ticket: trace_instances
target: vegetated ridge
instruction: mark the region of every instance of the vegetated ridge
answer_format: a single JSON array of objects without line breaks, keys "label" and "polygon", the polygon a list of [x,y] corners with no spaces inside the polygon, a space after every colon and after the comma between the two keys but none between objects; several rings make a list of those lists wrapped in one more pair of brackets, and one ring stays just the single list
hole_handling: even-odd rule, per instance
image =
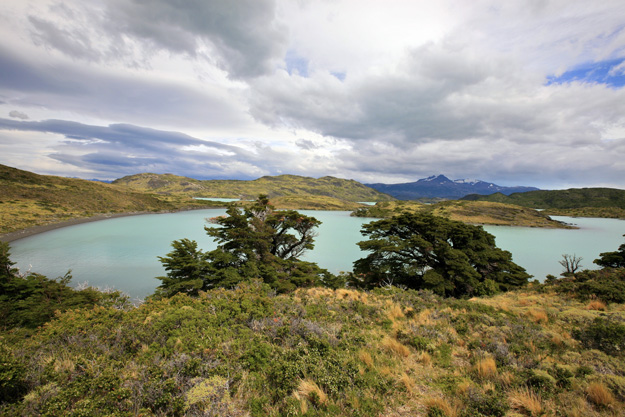
[{"label": "vegetated ridge", "polygon": [[443,175],[437,176],[431,176],[414,182],[394,184],[386,184],[378,183],[366,185],[377,190],[388,194],[400,200],[413,200],[429,198],[457,199],[470,194],[492,194],[498,192],[505,194],[535,190],[539,188],[522,186],[510,187],[501,186],[491,183],[479,180],[469,180],[465,179],[451,180]]},{"label": "vegetated ridge", "polygon": [[543,209],[545,214],[587,217],[602,217],[625,218],[625,190],[609,188],[573,188],[565,190],[539,190],[512,194],[508,196],[500,193],[485,196],[479,195],[469,195],[462,198],[462,200],[473,201],[487,201],[511,204],[539,209]]},{"label": "vegetated ridge", "polygon": [[85,180],[36,174],[0,164],[0,235],[29,227],[61,222],[71,219],[102,214],[140,212],[155,212],[173,210],[185,207],[197,207],[207,203],[187,198],[167,198],[119,186]]},{"label": "vegetated ridge", "polygon": [[313,196],[328,197],[353,202],[367,202],[392,200],[393,198],[355,181],[326,176],[317,179],[310,177],[291,175],[265,176],[252,181],[240,180],[199,180],[171,174],[161,174],[144,173],[125,177],[115,180],[113,184],[122,184],[137,190],[154,192],[161,194],[184,194],[196,197],[234,198],[241,199],[254,199],[261,193],[271,198],[289,196]]},{"label": "vegetated ridge", "polygon": [[405,212],[429,212],[435,215],[466,223],[485,225],[499,225],[533,227],[560,228],[568,228],[572,227],[561,222],[551,219],[547,214],[533,209],[510,204],[481,201],[469,201],[451,200],[432,204],[425,204],[415,201],[402,201],[380,202],[373,206],[358,208],[352,215],[359,217],[387,218]]},{"label": "vegetated ridge", "polygon": [[427,291],[401,290],[390,286],[369,292],[347,289],[309,288],[277,296],[263,284],[246,282],[231,290],[213,289],[194,298],[181,294],[163,300],[149,300],[137,309],[111,299],[90,301],[95,305],[59,312],[44,326],[32,329],[16,328],[1,333],[0,356],[4,369],[0,413],[8,417],[28,415],[211,416],[255,417],[274,416],[336,416],[340,417],[415,416],[622,416],[625,393],[625,333],[623,304],[579,299],[570,292],[562,295],[548,285],[534,284],[527,288],[490,297],[462,300],[439,297]]}]

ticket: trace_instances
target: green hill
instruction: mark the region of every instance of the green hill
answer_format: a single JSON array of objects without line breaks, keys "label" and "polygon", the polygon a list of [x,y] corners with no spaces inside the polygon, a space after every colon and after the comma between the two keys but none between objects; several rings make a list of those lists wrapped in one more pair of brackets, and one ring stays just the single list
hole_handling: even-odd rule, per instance
[{"label": "green hill", "polygon": [[584,188],[578,189],[574,188],[565,190],[540,190],[521,193],[515,193],[508,196],[498,193],[486,196],[473,194],[462,198],[462,200],[479,201],[486,201],[511,204],[538,209],[544,209],[546,214],[592,217],[608,217],[625,218],[625,190],[609,188]]},{"label": "green hill", "polygon": [[200,205],[201,203],[193,199],[167,198],[141,192],[120,186],[84,180],[36,174],[0,164],[0,235],[29,227],[57,223],[70,219],[93,216],[100,214],[161,211]]},{"label": "green hill", "polygon": [[390,202],[380,202],[373,206],[361,207],[354,211],[353,215],[359,217],[367,217],[386,218],[404,212],[416,212],[421,211],[430,212],[435,215],[445,217],[449,219],[471,224],[516,226],[529,227],[566,228],[570,227],[561,222],[553,220],[543,212],[516,205],[483,201],[465,201],[453,200],[440,202],[433,204],[426,204],[414,201],[402,201],[398,200]]},{"label": "green hill", "polygon": [[326,176],[318,179],[293,175],[265,176],[252,181],[236,180],[198,180],[171,174],[160,174],[144,173],[125,177],[115,180],[113,184],[124,185],[137,190],[154,192],[161,194],[182,194],[194,197],[210,197],[227,198],[254,199],[260,194],[265,194],[271,198],[289,196],[310,196],[330,197],[351,202],[368,201],[383,201],[394,200],[390,196],[379,192],[356,181],[342,179]]}]

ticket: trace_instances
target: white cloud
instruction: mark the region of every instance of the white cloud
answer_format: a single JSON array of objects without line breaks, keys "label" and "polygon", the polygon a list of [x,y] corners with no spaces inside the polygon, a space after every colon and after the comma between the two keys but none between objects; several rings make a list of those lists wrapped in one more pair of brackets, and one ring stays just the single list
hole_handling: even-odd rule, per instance
[{"label": "white cloud", "polygon": [[[585,64],[625,58],[625,28],[622,23],[622,1],[541,0],[525,1],[385,1],[341,0],[333,1],[245,0],[241,2],[112,0],[108,1],[6,0],[0,7],[0,110],[15,119],[27,114],[36,124],[55,119],[68,130],[57,132],[1,131],[5,141],[0,163],[25,159],[22,145],[6,143],[10,132],[37,145],[40,165],[56,172],[96,172],[109,176],[133,170],[160,169],[194,176],[245,177],[283,173],[342,176],[369,182],[409,181],[440,172],[456,178],[468,177],[524,185],[597,184],[625,187],[625,168],[622,161],[625,126],[625,88],[600,84],[596,78],[548,85],[548,80]],[[109,132],[130,125],[149,138],[193,137],[194,141],[152,148],[137,138],[122,143],[75,140],[89,126],[108,126]],[[611,67],[615,77],[623,65]],[[166,162],[162,152],[174,153]],[[203,166],[200,156],[210,159]]]}]

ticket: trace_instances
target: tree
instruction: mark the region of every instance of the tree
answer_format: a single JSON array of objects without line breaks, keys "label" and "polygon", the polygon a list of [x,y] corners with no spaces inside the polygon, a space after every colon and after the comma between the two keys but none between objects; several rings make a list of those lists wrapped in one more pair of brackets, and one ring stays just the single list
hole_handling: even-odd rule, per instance
[{"label": "tree", "polygon": [[182,239],[172,242],[173,250],[164,257],[158,257],[168,273],[166,277],[156,277],[162,281],[162,295],[167,297],[182,292],[192,295],[197,295],[198,291],[202,289],[204,285],[203,278],[206,274],[208,267],[207,260],[207,256],[202,250],[198,248],[197,242],[186,239]]},{"label": "tree", "polygon": [[567,276],[575,273],[581,266],[581,262],[583,258],[575,255],[563,254],[563,259],[558,262],[565,268],[561,275]]},{"label": "tree", "polygon": [[363,286],[370,287],[386,282],[415,289],[430,289],[439,294],[447,296],[481,295],[525,285],[530,277],[523,268],[512,262],[511,254],[496,247],[495,238],[481,227],[469,225],[424,213],[404,213],[394,217],[372,222],[363,226],[361,233],[370,239],[357,243],[362,250],[371,252],[367,257],[357,260],[354,264],[355,275]]},{"label": "tree", "polygon": [[600,257],[592,262],[604,268],[625,268],[625,243],[620,245],[617,251],[600,253]]},{"label": "tree", "polygon": [[216,249],[207,253],[202,252],[195,241],[184,239],[172,243],[174,250],[164,257],[158,257],[168,272],[166,277],[156,277],[162,281],[157,291],[158,295],[169,296],[179,292],[186,292],[194,296],[200,290],[205,290],[215,287],[231,287],[242,281],[258,277],[279,291],[288,291],[301,286],[310,286],[319,283],[321,277],[330,274],[315,264],[298,260],[305,251],[314,248],[315,228],[322,223],[313,217],[303,215],[293,210],[276,211],[266,196],[262,195],[245,210],[230,204],[225,215],[207,220],[216,226],[206,226],[205,231],[219,244]]}]

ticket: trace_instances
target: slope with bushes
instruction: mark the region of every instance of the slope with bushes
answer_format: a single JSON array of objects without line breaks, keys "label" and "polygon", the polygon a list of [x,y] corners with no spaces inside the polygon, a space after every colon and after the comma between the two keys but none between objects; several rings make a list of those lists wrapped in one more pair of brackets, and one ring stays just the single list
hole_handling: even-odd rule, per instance
[{"label": "slope with bushes", "polygon": [[124,177],[117,180],[113,184],[122,184],[138,190],[167,194],[183,194],[198,197],[210,197],[252,199],[261,194],[266,194],[271,198],[289,196],[306,196],[329,197],[350,202],[369,201],[381,201],[392,200],[392,197],[377,191],[353,180],[348,180],[327,176],[316,179],[315,178],[292,175],[266,176],[251,181],[237,180],[197,180],[171,174],[159,174],[145,173]]},{"label": "slope with bushes", "polygon": [[[443,299],[426,291],[419,292],[388,287],[369,292],[315,288],[277,296],[262,284],[251,282],[230,290],[211,290],[195,298],[183,295],[146,303],[129,311],[100,307],[62,313],[26,340],[3,336],[0,346],[4,372],[0,375],[2,390],[12,389],[13,395],[3,397],[2,415],[76,416],[80,415],[257,416],[480,416],[547,415],[620,416],[625,402],[624,305],[614,303],[601,308],[547,291],[541,286],[488,298],[465,300]],[[611,340],[601,340],[606,325],[610,329]]]}]

